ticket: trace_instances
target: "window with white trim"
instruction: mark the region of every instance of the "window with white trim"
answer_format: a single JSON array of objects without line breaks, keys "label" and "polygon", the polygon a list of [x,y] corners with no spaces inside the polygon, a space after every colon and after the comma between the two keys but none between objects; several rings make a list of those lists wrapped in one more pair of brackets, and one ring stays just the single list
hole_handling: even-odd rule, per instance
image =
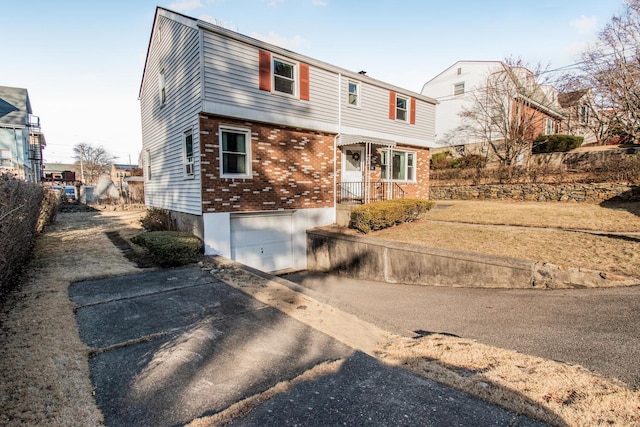
[{"label": "window with white trim", "polygon": [[221,178],[251,178],[251,133],[250,129],[225,126],[219,127],[220,164]]},{"label": "window with white trim", "polygon": [[381,177],[383,180],[404,181],[415,181],[416,159],[416,152],[393,150],[383,150],[381,153]]},{"label": "window with white trim", "polygon": [[456,96],[464,94],[465,90],[465,83],[463,82],[459,83],[454,84],[453,92],[454,96]]},{"label": "window with white trim", "polygon": [[351,80],[348,84],[348,104],[354,106],[359,107],[360,105],[360,84],[356,82],[351,82]]},{"label": "window with white trim", "polygon": [[184,172],[186,177],[190,178],[194,178],[194,158],[193,135],[192,130],[186,130],[183,135],[184,159]]},{"label": "window with white trim", "polygon": [[166,86],[165,73],[164,69],[160,71],[159,80],[159,94],[161,105],[164,105],[166,102]]},{"label": "window with white trim", "polygon": [[549,118],[547,118],[546,121],[546,125],[545,134],[548,135],[554,134],[554,123],[553,119]]},{"label": "window with white trim", "polygon": [[144,159],[145,175],[146,180],[149,181],[151,180],[151,159],[150,150],[146,150],[145,153]]},{"label": "window with white trim", "polygon": [[409,105],[409,101],[407,98],[400,96],[396,96],[396,119],[403,121],[408,121],[409,114],[408,113]]},{"label": "window with white trim", "polygon": [[579,120],[581,124],[587,124],[589,119],[589,106],[587,105],[583,105],[580,107]]},{"label": "window with white trim", "polygon": [[273,85],[274,91],[294,96],[296,95],[296,67],[294,64],[286,62],[282,60],[273,58]]}]

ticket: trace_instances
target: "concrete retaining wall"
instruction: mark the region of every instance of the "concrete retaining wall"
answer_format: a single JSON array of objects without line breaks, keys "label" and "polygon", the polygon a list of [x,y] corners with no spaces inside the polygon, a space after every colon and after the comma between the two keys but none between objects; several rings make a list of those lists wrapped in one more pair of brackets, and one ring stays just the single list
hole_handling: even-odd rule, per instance
[{"label": "concrete retaining wall", "polygon": [[308,230],[307,235],[307,270],[323,271],[355,278],[393,283],[438,286],[498,288],[570,288],[624,286],[640,283],[640,281],[624,277],[608,275],[595,271],[573,268],[564,268],[550,264],[526,260],[502,257],[402,243],[380,240],[362,236],[347,235],[321,230]]},{"label": "concrete retaining wall", "polygon": [[430,187],[430,200],[475,200],[506,199],[524,201],[555,201],[600,202],[613,199],[621,201],[640,201],[640,186],[630,186],[625,184],[607,183],[597,183],[587,184],[568,183],[564,184],[517,184],[462,186]]}]

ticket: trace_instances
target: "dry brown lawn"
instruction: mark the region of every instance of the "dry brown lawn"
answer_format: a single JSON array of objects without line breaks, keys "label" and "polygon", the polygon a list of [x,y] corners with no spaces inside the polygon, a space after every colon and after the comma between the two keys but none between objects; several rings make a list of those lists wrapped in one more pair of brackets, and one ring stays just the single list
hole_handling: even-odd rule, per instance
[{"label": "dry brown lawn", "polygon": [[[640,203],[631,203],[608,208],[593,204],[559,203],[519,203],[476,201],[442,201],[437,204],[448,206],[427,213],[421,221],[370,233],[373,237],[439,247],[547,262],[570,267],[579,267],[636,277],[640,277]],[[589,230],[606,232],[602,235],[574,230]],[[615,233],[630,233],[627,235],[619,235]]]},{"label": "dry brown lawn", "polygon": [[477,224],[488,224],[589,230],[597,230],[611,232],[640,232],[640,202],[614,204],[610,203],[604,207],[598,204],[582,203],[532,202],[487,201],[435,201],[440,206],[449,206],[445,209],[437,209],[428,213],[428,219],[436,220],[462,222]]}]

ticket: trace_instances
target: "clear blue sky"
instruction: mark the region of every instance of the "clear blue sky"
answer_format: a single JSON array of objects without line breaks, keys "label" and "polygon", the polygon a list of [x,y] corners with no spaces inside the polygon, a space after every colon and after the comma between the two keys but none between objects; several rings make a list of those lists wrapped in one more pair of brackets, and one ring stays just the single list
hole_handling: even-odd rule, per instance
[{"label": "clear blue sky", "polygon": [[403,0],[178,0],[157,2],[146,0],[61,1],[40,0],[28,1],[0,0],[0,38],[1,42],[0,85],[28,88],[34,113],[40,116],[47,142],[45,162],[73,162],[72,147],[80,142],[103,146],[123,163],[136,163],[141,146],[140,113],[137,97],[156,5],[201,19],[216,20],[237,31],[353,71],[366,70],[369,76],[418,92],[424,83],[458,60],[501,60],[508,56],[521,57],[530,64],[541,62],[555,68],[572,64],[583,47],[596,38],[599,30],[623,8],[622,0]]}]

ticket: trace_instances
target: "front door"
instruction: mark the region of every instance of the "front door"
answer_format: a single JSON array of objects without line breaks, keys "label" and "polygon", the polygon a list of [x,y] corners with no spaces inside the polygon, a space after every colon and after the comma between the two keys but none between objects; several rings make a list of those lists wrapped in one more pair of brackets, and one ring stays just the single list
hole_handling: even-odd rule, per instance
[{"label": "front door", "polygon": [[363,180],[364,151],[363,147],[351,147],[343,149],[341,196],[341,200],[350,199],[361,199],[363,194]]}]

